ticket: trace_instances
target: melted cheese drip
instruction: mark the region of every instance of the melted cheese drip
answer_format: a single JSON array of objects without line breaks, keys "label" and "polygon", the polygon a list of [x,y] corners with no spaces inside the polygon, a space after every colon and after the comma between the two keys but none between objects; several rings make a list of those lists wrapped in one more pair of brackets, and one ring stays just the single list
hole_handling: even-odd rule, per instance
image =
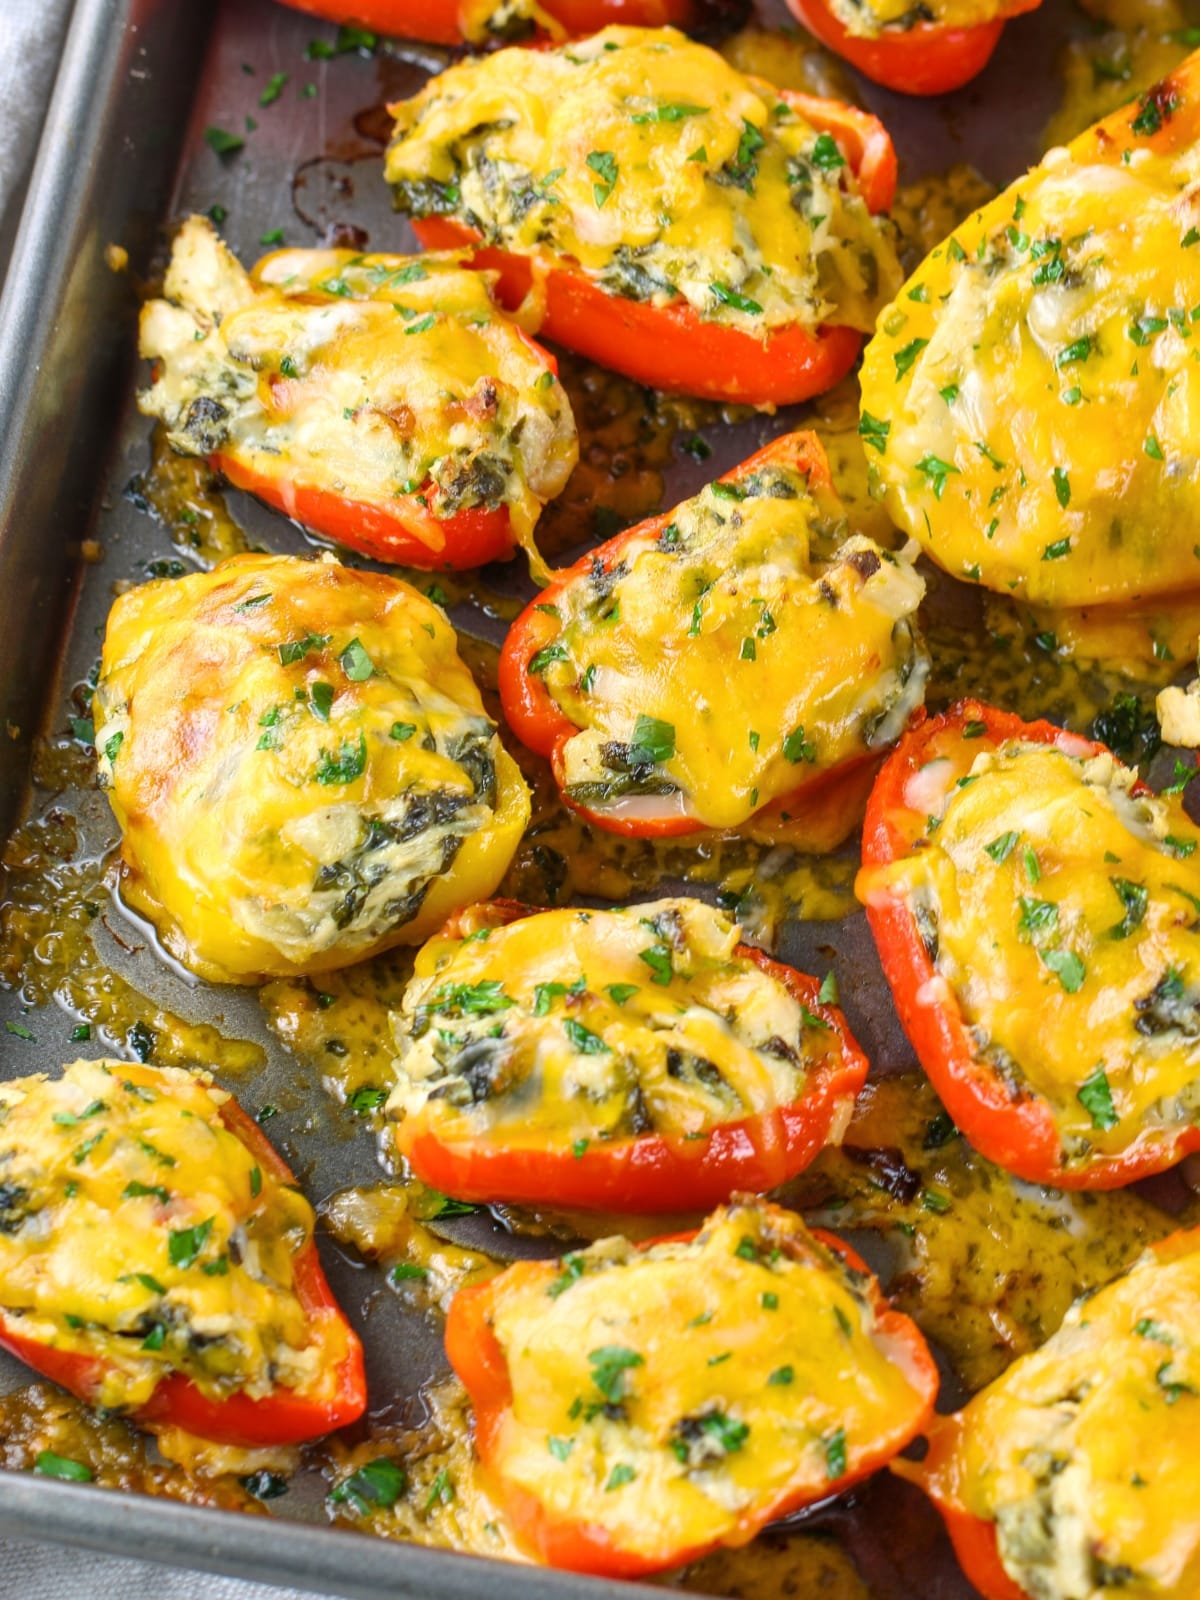
[{"label": "melted cheese drip", "polygon": [[443,613],[408,586],[389,576],[287,557],[242,556],[208,573],[143,585],[119,598],[110,616],[94,708],[100,773],[123,831],[123,853],[139,896],[173,953],[202,975],[230,980],[333,968],[394,942],[419,942],[454,909],[495,889],[529,817],[527,791],[490,722]]},{"label": "melted cheese drip", "polygon": [[401,208],[417,216],[453,214],[504,246],[553,266],[567,255],[609,293],[665,305],[680,297],[701,315],[764,338],[778,325],[834,323],[869,331],[883,298],[893,290],[900,275],[887,226],[869,215],[836,144],[783,104],[768,84],[739,73],[714,52],[671,29],[610,27],[588,40],[547,51],[508,50],[449,68],[410,101],[391,107],[398,124],[385,169]]},{"label": "melted cheese drip", "polygon": [[951,986],[984,1058],[1016,1086],[1026,1084],[1049,1103],[1069,1160],[1160,1142],[1196,1120],[1200,1105],[1200,860],[1195,854],[1200,835],[1176,797],[1134,799],[1128,792],[1137,775],[1106,756],[1079,759],[1042,745],[1014,745],[975,757],[967,741],[910,778],[905,799],[912,810],[942,819],[924,846],[881,874],[927,909],[936,926],[938,980]]},{"label": "melted cheese drip", "polygon": [[257,1399],[276,1387],[309,1388],[319,1376],[309,1321],[293,1290],[293,1257],[312,1235],[313,1213],[301,1194],[279,1182],[223,1124],[218,1109],[228,1097],[205,1079],[180,1070],[131,1067],[121,1062],[79,1061],[66,1068],[61,1079],[25,1078],[0,1085],[0,1315],[9,1332],[64,1350],[99,1356],[112,1367],[95,1398],[102,1407],[125,1408],[143,1405],[166,1374],[182,1370],[206,1393],[219,1397],[240,1390]]},{"label": "melted cheese drip", "polygon": [[938,1493],[995,1525],[1004,1568],[1033,1600],[1094,1600],[1117,1593],[1125,1600],[1189,1600],[1200,1585],[1200,1459],[1195,1444],[1200,1388],[1200,1235],[1192,1230],[1145,1254],[1125,1276],[1073,1308],[1060,1331],[1038,1352],[1024,1357],[961,1412],[919,1474]]},{"label": "melted cheese drip", "polygon": [[1200,145],[1186,141],[1172,154],[1149,149],[1145,135],[1157,123],[1190,119],[1200,58],[1192,57],[1169,82],[1176,103],[1164,116],[1156,99],[1144,101],[1138,133],[1125,123],[1089,130],[975,214],[925,260],[882,316],[862,368],[863,413],[888,430],[872,460],[890,513],[950,573],[1043,603],[1072,606],[1165,595],[1200,586],[1195,528],[1200,512],[1195,440],[1200,377],[1195,351],[1200,315]]},{"label": "melted cheese drip", "polygon": [[564,1149],[579,1141],[627,1139],[643,1132],[697,1138],[728,1122],[771,1111],[802,1098],[810,1068],[838,1054],[837,1036],[777,982],[735,951],[742,932],[735,923],[697,900],[662,900],[624,911],[550,911],[489,928],[486,916],[465,940],[436,937],[418,955],[415,976],[394,1023],[400,1055],[389,1110],[400,1117],[418,1116],[445,1141],[494,1135],[523,1149]]},{"label": "melted cheese drip", "polygon": [[[893,741],[922,697],[928,661],[913,629],[924,584],[911,565],[831,522],[841,507],[814,498],[797,472],[772,467],[737,486],[714,484],[672,512],[668,531],[631,540],[612,572],[575,578],[556,598],[561,624],[554,658],[538,668],[553,700],[581,731],[562,747],[561,777],[570,798],[601,810],[629,803],[629,794],[675,795],[674,806],[712,828],[736,828],[759,809],[823,773]],[[671,731],[671,754],[647,761],[637,727],[651,717]]]},{"label": "melted cheese drip", "polygon": [[141,317],[141,354],[159,364],[157,381],[140,399],[141,410],[163,420],[175,450],[207,456],[219,451],[242,469],[292,490],[316,489],[403,515],[400,499],[424,490],[434,517],[506,504],[520,533],[528,535],[544,503],[562,490],[578,455],[573,416],[564,392],[519,330],[492,303],[486,276],[464,270],[455,257],[355,255],[348,251],[288,250],[268,256],[249,277],[203,217],[191,217],[176,240],[162,298],[148,302]]},{"label": "melted cheese drip", "polygon": [[[817,1499],[866,1452],[901,1436],[921,1406],[895,1351],[881,1339],[852,1273],[807,1234],[798,1217],[755,1202],[719,1210],[693,1243],[663,1243],[639,1252],[622,1239],[605,1240],[559,1263],[511,1267],[494,1303],[491,1328],[506,1358],[513,1398],[488,1463],[508,1481],[536,1496],[550,1515],[602,1527],[620,1548],[649,1553],[738,1541],[740,1523],[785,1493],[804,1491]],[[615,1352],[624,1365],[614,1372],[604,1358]]]}]

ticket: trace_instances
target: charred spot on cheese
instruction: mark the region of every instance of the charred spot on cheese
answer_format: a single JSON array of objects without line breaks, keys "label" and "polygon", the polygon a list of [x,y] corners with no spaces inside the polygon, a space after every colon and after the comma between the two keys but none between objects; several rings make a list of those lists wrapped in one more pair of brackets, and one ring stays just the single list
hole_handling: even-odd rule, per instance
[{"label": "charred spot on cheese", "polygon": [[132,895],[143,900],[172,951],[203,975],[234,979],[329,969],[396,942],[419,942],[453,909],[495,889],[529,816],[527,790],[496,735],[443,614],[412,588],[389,576],[285,557],[245,556],[207,573],[142,586],[119,599],[111,614],[94,704],[101,778],[124,831],[123,847]]},{"label": "charred spot on cheese", "polygon": [[1185,130],[1165,149],[1150,146],[1147,113],[1123,110],[1060,149],[962,224],[929,255],[881,316],[861,373],[864,414],[888,430],[882,449],[872,452],[870,468],[892,517],[949,573],[1046,604],[1078,606],[1173,595],[1198,586],[1195,527],[1200,504],[1192,418],[1200,398],[1200,373],[1194,355],[1200,315],[1200,207],[1193,128],[1200,58],[1192,56],[1171,81],[1172,112],[1158,123]]},{"label": "charred spot on cheese", "polygon": [[386,510],[407,495],[424,494],[426,511],[443,520],[470,509],[508,507],[522,530],[531,529],[543,505],[563,488],[578,455],[574,422],[563,386],[545,382],[546,364],[491,299],[487,277],[465,270],[453,256],[408,257],[329,250],[285,250],[268,257],[248,275],[204,218],[192,216],[177,236],[161,299],[149,301],[141,317],[141,354],[156,363],[155,382],[139,399],[142,410],[164,421],[173,448],[187,454],[226,456],[254,475],[323,491]]},{"label": "charred spot on cheese", "polygon": [[739,1519],[791,1492],[820,1496],[920,1404],[906,1371],[880,1336],[868,1281],[807,1232],[798,1216],[752,1199],[716,1211],[693,1240],[658,1243],[640,1251],[621,1237],[603,1240],[558,1262],[523,1268],[497,1280],[489,1326],[506,1360],[513,1400],[497,1430],[488,1465],[517,1489],[537,1497],[549,1517],[569,1515],[603,1529],[620,1549],[692,1549],[737,1539]]},{"label": "charred spot on cheese", "polygon": [[624,910],[540,912],[462,939],[438,936],[423,949],[393,1028],[399,1053],[389,1111],[396,1119],[421,1114],[447,1140],[489,1133],[531,1148],[559,1148],[657,1133],[672,1138],[701,1138],[722,1124],[765,1113],[801,1099],[810,1072],[842,1048],[836,1034],[769,975],[737,951],[741,930],[728,917],[697,900],[664,900]]},{"label": "charred spot on cheese", "polygon": [[566,256],[609,294],[663,305],[678,304],[764,339],[775,326],[833,323],[867,331],[900,276],[888,224],[870,216],[835,140],[818,132],[763,81],[744,77],[714,52],[671,29],[608,28],[592,38],[534,54],[514,49],[456,65],[436,78],[416,97],[392,108],[398,122],[385,169],[399,208],[416,217],[454,216],[495,245],[552,264]]},{"label": "charred spot on cheese", "polygon": [[568,798],[591,809],[619,811],[641,796],[673,796],[680,811],[713,828],[731,828],[817,775],[884,748],[898,736],[923,698],[928,661],[915,621],[924,586],[910,561],[847,531],[840,505],[830,493],[811,491],[806,476],[789,466],[768,466],[734,483],[716,482],[673,511],[665,528],[630,541],[611,566],[594,559],[590,574],[567,584],[558,598],[559,632],[527,665],[579,732],[562,746],[560,775]]},{"label": "charred spot on cheese", "polygon": [[852,36],[868,38],[886,37],[893,32],[907,32],[915,27],[932,23],[939,26],[968,29],[990,21],[1004,12],[1003,0],[918,0],[914,5],[913,0],[826,0],[830,10]]},{"label": "charred spot on cheese", "polygon": [[993,1525],[1003,1568],[1032,1600],[1083,1600],[1116,1592],[1133,1600],[1184,1600],[1200,1581],[1200,1543],[1195,1515],[1200,1475],[1194,1440],[1200,1397],[1200,1344],[1197,1333],[1200,1298],[1200,1235],[1194,1230],[1176,1235],[1146,1252],[1124,1276],[1073,1306],[1062,1327],[1038,1352],[1022,1357],[959,1414],[936,1429],[930,1457],[915,1473],[935,1497]]},{"label": "charred spot on cheese", "polygon": [[94,1401],[108,1409],[138,1409],[170,1371],[183,1372],[207,1394],[263,1396],[279,1386],[303,1390],[318,1380],[319,1352],[294,1286],[293,1259],[311,1238],[314,1218],[306,1199],[262,1166],[220,1118],[226,1095],[201,1077],[179,1069],[133,1069],[114,1061],[79,1061],[54,1080],[27,1078],[0,1084],[0,1171],[10,1202],[0,1234],[0,1324],[13,1335],[103,1359],[107,1370]]},{"label": "charred spot on cheese", "polygon": [[1043,743],[1009,742],[981,752],[976,741],[963,738],[910,777],[905,802],[928,816],[931,829],[911,853],[883,872],[908,895],[936,971],[950,984],[979,1056],[1007,1083],[1014,1099],[1033,1093],[1043,1098],[1053,1114],[1068,1169],[1095,1151],[1111,1153],[1166,1143],[1200,1116],[1200,872],[1199,833],[1176,796],[1134,795],[1137,774],[1108,755],[1074,754]]}]

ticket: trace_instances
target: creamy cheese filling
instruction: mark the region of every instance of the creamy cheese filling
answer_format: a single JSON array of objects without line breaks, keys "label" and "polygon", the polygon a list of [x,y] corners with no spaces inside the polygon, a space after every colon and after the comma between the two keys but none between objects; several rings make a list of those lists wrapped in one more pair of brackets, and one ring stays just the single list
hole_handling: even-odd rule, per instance
[{"label": "creamy cheese filling", "polygon": [[561,749],[561,778],[569,797],[594,809],[620,809],[639,796],[673,796],[680,809],[711,828],[733,828],[818,775],[892,743],[922,700],[929,662],[915,624],[924,584],[909,562],[846,530],[836,500],[811,493],[806,477],[792,468],[771,465],[734,484],[717,482],[672,512],[665,529],[630,541],[618,560],[568,584],[556,598],[559,632],[526,665],[579,732]]},{"label": "creamy cheese filling", "polygon": [[674,1138],[698,1137],[723,1124],[762,1114],[801,1099],[811,1070],[839,1054],[839,1040],[828,1024],[736,950],[741,930],[723,914],[695,900],[663,900],[620,911],[551,911],[455,939],[437,938],[423,950],[393,1027],[399,1054],[389,1112],[398,1119],[422,1113],[447,1140],[501,1132],[506,1142],[551,1149],[657,1133]]},{"label": "creamy cheese filling", "polygon": [[228,1097],[205,1079],[177,1069],[129,1068],[119,1062],[81,1061],[67,1067],[60,1079],[28,1078],[0,1084],[0,1316],[11,1333],[111,1364],[96,1400],[107,1408],[138,1407],[170,1371],[185,1372],[206,1394],[264,1396],[278,1386],[303,1389],[318,1378],[319,1354],[294,1286],[293,1257],[311,1238],[314,1216],[305,1198],[263,1167],[221,1120],[220,1107]]},{"label": "creamy cheese filling", "polygon": [[978,1052],[1018,1092],[1030,1088],[1049,1103],[1069,1161],[1165,1138],[1200,1116],[1200,835],[1176,797],[1134,796],[1135,774],[1107,755],[1075,756],[1045,745],[1014,743],[979,754],[965,740],[950,754],[933,760],[909,780],[905,803],[930,817],[922,847],[885,872],[891,883],[905,885],[938,972],[962,1008]]},{"label": "creamy cheese filling", "polygon": [[398,123],[385,168],[399,208],[414,216],[453,216],[481,232],[487,241],[550,264],[567,257],[610,294],[661,305],[678,304],[763,338],[781,324],[840,324],[867,331],[900,278],[889,224],[868,214],[842,150],[762,82],[739,73],[714,52],[669,29],[610,27],[590,39],[535,53],[512,49],[456,65],[436,78],[416,97],[392,108]]}]

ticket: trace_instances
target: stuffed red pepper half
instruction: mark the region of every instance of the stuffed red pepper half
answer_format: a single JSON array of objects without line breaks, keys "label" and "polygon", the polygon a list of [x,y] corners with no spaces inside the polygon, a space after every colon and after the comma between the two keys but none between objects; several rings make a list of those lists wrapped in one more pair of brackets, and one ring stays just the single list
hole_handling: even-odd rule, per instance
[{"label": "stuffed red pepper half", "polygon": [[366,1393],[361,1344],[330,1294],[313,1241],[314,1213],[257,1125],[204,1075],[104,1060],[75,1062],[56,1081],[36,1076],[0,1083],[0,1345],[82,1399],[151,1428],[178,1428],[209,1441],[249,1448],[298,1443],[356,1421],[365,1409]]},{"label": "stuffed red pepper half", "polygon": [[669,899],[618,910],[532,910],[512,902],[486,903],[458,916],[418,954],[415,974],[393,1023],[399,1054],[389,1110],[398,1119],[397,1144],[421,1179],[456,1198],[647,1212],[708,1208],[740,1189],[768,1190],[807,1166],[827,1143],[840,1141],[868,1067],[837,1008],[820,1001],[820,983],[740,942],[740,928],[722,913],[695,899]]},{"label": "stuffed red pepper half", "polygon": [[[915,625],[924,585],[909,561],[848,532],[820,442],[810,433],[781,437],[687,502],[608,541],[559,575],[511,628],[500,659],[500,689],[506,717],[521,741],[550,760],[565,801],[598,827],[646,837],[746,827],[803,837],[805,813],[827,792],[870,775],[870,764],[897,738],[922,700],[929,662]],[[843,834],[858,820],[852,804],[845,807]]]},{"label": "stuffed red pepper half", "polygon": [[1200,1591],[1200,1456],[1195,1447],[1200,1387],[1200,1229],[1156,1242],[1122,1277],[1074,1305],[1062,1326],[1040,1350],[1022,1357],[955,1416],[934,1419],[929,1450],[922,1463],[896,1462],[894,1468],[927,1490],[944,1517],[963,1570],[985,1600],[1189,1600]]},{"label": "stuffed red pepper half", "polygon": [[764,406],[798,401],[827,390],[847,373],[900,277],[889,224],[875,215],[890,206],[895,187],[896,159],[888,134],[874,117],[846,105],[775,89],[673,30],[612,27],[579,44],[536,52],[507,50],[450,68],[393,111],[398,122],[385,167],[397,203],[426,247],[477,245],[475,263],[499,270],[498,296],[547,337],[655,388]]},{"label": "stuffed red pepper half", "polygon": [[1172,1165],[1200,1143],[1200,837],[1177,795],[1155,796],[1103,746],[1043,722],[1028,724],[1011,714],[967,701],[910,732],[882,769],[868,803],[859,889],[902,1022],[947,1111],[982,1154],[1026,1180],[1073,1188],[1119,1186]]},{"label": "stuffed red pepper half", "polygon": [[532,1555],[551,1566],[631,1577],[682,1564],[718,1547],[743,1545],[770,1521],[813,1501],[837,1494],[885,1464],[927,1424],[939,1380],[917,1326],[889,1308],[862,1262],[830,1235],[808,1233],[798,1216],[759,1200],[742,1198],[713,1214],[699,1232],[636,1248],[622,1238],[607,1239],[555,1262],[524,1262],[454,1298],[446,1329],[447,1353],[475,1404],[477,1453],[519,1537]]},{"label": "stuffed red pepper half", "polygon": [[206,457],[232,482],[327,538],[381,559],[428,569],[473,567],[510,554],[518,542],[529,546],[541,507],[563,489],[578,456],[575,424],[552,358],[495,306],[487,277],[466,270],[456,258],[358,255],[346,250],[276,251],[247,274],[205,218],[193,216],[177,236],[161,299],[150,300],[141,314],[141,354],[155,363],[155,382],[140,398],[141,410],[163,421],[170,444],[181,453]]}]

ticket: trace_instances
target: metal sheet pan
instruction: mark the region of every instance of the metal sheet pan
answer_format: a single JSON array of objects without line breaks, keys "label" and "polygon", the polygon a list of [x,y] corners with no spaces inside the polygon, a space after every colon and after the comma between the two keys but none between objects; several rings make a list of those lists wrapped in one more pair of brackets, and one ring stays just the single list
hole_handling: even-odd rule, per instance
[{"label": "metal sheet pan", "polygon": [[[219,203],[227,209],[226,238],[247,263],[255,258],[262,234],[282,225],[289,243],[329,242],[340,226],[377,248],[406,249],[412,237],[392,212],[379,167],[378,106],[415,88],[439,55],[390,51],[306,63],[304,44],[323,28],[266,0],[79,0],[0,311],[0,725],[8,729],[0,762],[0,836],[28,806],[47,808],[54,796],[27,790],[34,737],[65,726],[70,691],[91,669],[115,583],[139,579],[148,560],[172,554],[164,530],[122,492],[148,461],[149,426],[134,407],[137,284],[148,276],[170,219]],[[270,1520],[247,1518],[0,1473],[0,1533],[50,1539],[346,1596],[570,1598],[611,1593],[611,1585]],[[270,1128],[314,1202],[345,1186],[379,1181],[375,1147],[268,1032],[253,991],[207,988],[158,958],[145,930],[123,922],[115,905],[99,921],[99,956],[164,1007],[263,1046],[268,1066],[235,1089],[252,1112],[269,1100],[285,1107]],[[965,160],[1002,184],[1040,154],[1040,134],[1059,97],[1055,52],[1088,23],[1064,0],[1047,0],[1042,10],[1008,29],[991,68],[968,90],[936,102],[913,102],[867,85],[862,98],[888,122],[909,180]],[[834,923],[806,922],[784,928],[780,953],[802,966],[836,967],[850,1020],[878,1070],[894,1070],[910,1063],[861,915]],[[372,1398],[412,1394],[442,1363],[438,1328],[388,1295],[372,1295],[372,1272],[322,1242],[331,1281],[366,1336]],[[665,475],[669,505],[786,427],[783,413],[714,430],[712,458],[701,465],[680,452]],[[0,1077],[56,1069],[73,1054],[69,1018],[52,1006],[39,1016],[33,1041],[0,1036]],[[930,1566],[920,1552],[889,1561],[888,1594],[950,1600],[970,1594],[943,1548]],[[307,550],[299,530],[242,498],[236,511],[254,540],[273,550]],[[77,811],[81,854],[100,855],[115,843],[115,828],[103,796],[94,791]],[[241,127],[248,115],[259,122],[241,157],[224,165],[201,138],[207,125]],[[320,1521],[321,1485],[289,1494],[284,1515]],[[291,88],[268,111],[256,99],[272,73],[287,71]],[[28,1380],[19,1365],[0,1357],[0,1394]],[[129,251],[129,271],[113,272],[104,253],[111,242]],[[0,993],[0,1019],[20,1016],[20,995]],[[81,560],[85,538],[104,551],[98,564]],[[515,562],[506,580],[519,590],[524,570]],[[630,1598],[662,1591],[628,1584]],[[764,17],[783,17],[769,0]]]}]

